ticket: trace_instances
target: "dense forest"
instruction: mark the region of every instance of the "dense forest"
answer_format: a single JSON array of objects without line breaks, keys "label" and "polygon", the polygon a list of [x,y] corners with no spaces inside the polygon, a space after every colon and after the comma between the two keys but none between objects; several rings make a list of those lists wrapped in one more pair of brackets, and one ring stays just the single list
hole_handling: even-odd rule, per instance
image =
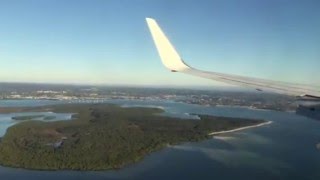
[{"label": "dense forest", "polygon": [[257,124],[263,122],[263,120],[254,120],[234,118],[228,118],[200,115],[201,120],[191,120],[160,116],[163,110],[154,108],[123,108],[115,105],[105,104],[70,104],[68,105],[59,105],[34,108],[28,109],[31,111],[46,111],[75,113],[74,120],[68,121],[47,122],[35,121],[28,121],[22,122],[9,128],[6,134],[2,139],[0,145],[0,164],[5,166],[25,168],[30,169],[53,170],[65,169],[80,170],[102,170],[119,168],[142,159],[145,155],[170,145],[191,141],[198,141],[210,138],[208,133],[216,131],[227,130],[245,126]]}]

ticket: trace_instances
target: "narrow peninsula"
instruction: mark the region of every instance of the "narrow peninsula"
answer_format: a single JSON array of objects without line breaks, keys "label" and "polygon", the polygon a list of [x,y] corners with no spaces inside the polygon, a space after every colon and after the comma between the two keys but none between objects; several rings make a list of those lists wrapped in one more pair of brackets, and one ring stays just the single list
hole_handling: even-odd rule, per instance
[{"label": "narrow peninsula", "polygon": [[[117,169],[140,160],[146,155],[169,145],[173,145],[185,142],[196,141],[200,141],[211,137],[210,133],[215,132],[227,131],[244,127],[256,125],[267,122],[263,120],[219,117],[204,115],[199,115],[200,120],[184,119],[163,116],[159,115],[163,110],[155,108],[144,108],[140,107],[124,108],[115,105],[105,104],[67,104],[60,105],[26,108],[23,110],[32,112],[39,111],[50,111],[58,113],[74,113],[73,120],[67,121],[46,122],[40,121],[23,121],[9,128],[7,132],[0,142],[0,164],[4,166],[32,169],[45,170],[98,170]],[[5,111],[15,112],[14,107]],[[24,117],[20,119],[27,119],[30,117]],[[21,107],[16,110],[21,111]]]}]

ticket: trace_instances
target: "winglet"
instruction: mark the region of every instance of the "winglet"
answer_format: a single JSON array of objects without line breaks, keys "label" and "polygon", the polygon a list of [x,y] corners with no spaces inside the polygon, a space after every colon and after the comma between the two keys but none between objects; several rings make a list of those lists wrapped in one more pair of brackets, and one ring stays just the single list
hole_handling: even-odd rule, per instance
[{"label": "winglet", "polygon": [[185,63],[184,63],[182,59],[177,52],[174,47],[170,42],[157,23],[154,19],[150,18],[146,18],[146,20],[152,36],[162,62],[164,65],[166,67],[173,72],[183,71],[189,69],[189,66]]}]

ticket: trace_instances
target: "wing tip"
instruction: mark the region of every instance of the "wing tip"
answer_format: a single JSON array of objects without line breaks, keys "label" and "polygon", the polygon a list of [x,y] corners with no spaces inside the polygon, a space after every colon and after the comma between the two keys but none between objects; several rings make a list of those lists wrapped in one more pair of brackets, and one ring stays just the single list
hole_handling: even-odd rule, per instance
[{"label": "wing tip", "polygon": [[155,19],[154,19],[150,17],[146,17],[145,19],[147,23],[154,22],[155,22]]},{"label": "wing tip", "polygon": [[146,21],[148,25],[153,39],[157,49],[160,57],[164,66],[173,72],[177,72],[185,70],[190,68],[182,59],[162,30],[154,18],[146,17]]}]

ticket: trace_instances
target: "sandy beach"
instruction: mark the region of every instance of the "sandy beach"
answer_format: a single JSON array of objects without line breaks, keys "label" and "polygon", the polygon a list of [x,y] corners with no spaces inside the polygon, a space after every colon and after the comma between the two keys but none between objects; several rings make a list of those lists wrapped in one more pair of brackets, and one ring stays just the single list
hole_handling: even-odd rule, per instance
[{"label": "sandy beach", "polygon": [[227,133],[239,131],[247,129],[252,128],[258,127],[270,124],[272,123],[272,121],[269,121],[265,122],[255,125],[248,126],[234,129],[230,130],[221,131],[209,133],[208,135],[214,135]]}]

